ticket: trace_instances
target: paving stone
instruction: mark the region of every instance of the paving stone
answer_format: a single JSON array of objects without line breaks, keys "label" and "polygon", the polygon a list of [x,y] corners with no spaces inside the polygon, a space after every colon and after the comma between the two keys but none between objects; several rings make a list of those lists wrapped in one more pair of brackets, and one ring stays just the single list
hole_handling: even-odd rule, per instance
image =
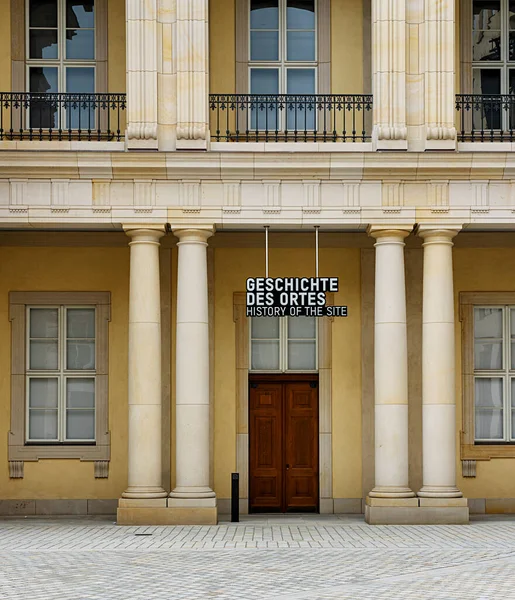
[{"label": "paving stone", "polygon": [[469,526],[367,526],[360,517],[340,519],[333,517],[313,516],[294,519],[265,517],[243,519],[241,523],[222,523],[217,526],[191,526],[121,527],[106,519],[51,519],[33,518],[0,520],[0,598],[7,600],[129,599],[134,600],[197,600],[201,598],[264,600],[354,600],[362,598],[385,600],[484,600],[515,597],[515,517],[475,517]]}]

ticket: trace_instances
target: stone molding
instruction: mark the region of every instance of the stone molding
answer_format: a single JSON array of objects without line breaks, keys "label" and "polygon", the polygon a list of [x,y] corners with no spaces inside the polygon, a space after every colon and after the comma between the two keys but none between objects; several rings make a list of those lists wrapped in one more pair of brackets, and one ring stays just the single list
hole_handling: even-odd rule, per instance
[{"label": "stone molding", "polygon": [[[9,318],[12,324],[11,393],[11,422],[8,437],[8,455],[10,478],[23,478],[23,462],[49,458],[76,458],[82,461],[99,461],[108,462],[110,458],[110,435],[108,421],[108,378],[109,374],[108,363],[108,323],[110,319],[110,292],[9,292]],[[42,305],[71,304],[84,305],[95,305],[97,315],[96,326],[96,443],[88,445],[25,445],[26,399],[26,305]]]},{"label": "stone molding", "polygon": [[[249,407],[248,381],[249,377],[249,321],[245,314],[246,300],[246,292],[233,292],[233,319],[235,323],[236,377],[236,469],[240,476],[240,513],[248,514],[249,462],[249,425],[248,421]],[[332,318],[319,318],[318,344],[319,360],[319,495],[321,513],[334,513],[333,491],[332,440]],[[334,305],[334,293],[326,294],[328,305]]]},{"label": "stone molding", "polygon": [[515,446],[508,444],[484,444],[476,445],[474,441],[474,362],[473,311],[474,305],[486,306],[491,305],[504,305],[515,304],[515,292],[461,292],[459,296],[459,315],[462,327],[461,354],[462,365],[461,369],[462,377],[462,430],[460,434],[460,455],[462,461],[480,461],[498,458],[515,458]]}]

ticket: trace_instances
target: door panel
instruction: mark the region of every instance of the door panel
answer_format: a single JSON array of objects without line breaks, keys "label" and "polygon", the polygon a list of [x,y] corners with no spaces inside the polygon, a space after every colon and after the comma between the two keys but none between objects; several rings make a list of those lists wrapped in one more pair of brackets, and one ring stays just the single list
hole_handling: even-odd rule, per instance
[{"label": "door panel", "polygon": [[250,439],[249,506],[252,511],[316,511],[318,507],[318,391],[316,383],[305,381],[269,383],[265,381],[250,386],[250,406],[249,427]]},{"label": "door panel", "polygon": [[285,504],[287,509],[317,510],[318,501],[318,388],[310,386],[308,382],[297,383],[285,384],[285,460],[286,464],[285,479]]},{"label": "door panel", "polygon": [[261,384],[256,388],[250,388],[250,429],[252,433],[250,437],[250,505],[255,509],[281,510],[282,502],[283,473],[282,448],[282,384]]}]

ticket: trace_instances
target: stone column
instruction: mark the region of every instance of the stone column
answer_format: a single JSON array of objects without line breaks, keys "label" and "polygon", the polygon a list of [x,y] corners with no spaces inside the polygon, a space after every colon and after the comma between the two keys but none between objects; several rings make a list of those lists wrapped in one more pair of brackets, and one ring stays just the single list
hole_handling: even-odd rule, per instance
[{"label": "stone column", "polygon": [[432,0],[425,0],[425,116],[427,131],[426,149],[455,150],[456,146],[454,78],[455,66],[455,0],[443,0],[436,2]]},{"label": "stone column", "polygon": [[207,273],[207,240],[213,233],[213,228],[200,228],[174,230],[174,234],[179,238],[178,248],[177,298],[176,357],[176,417],[175,421],[176,461],[176,487],[170,494],[168,505],[185,513],[182,520],[192,522],[217,523],[216,495],[209,485],[209,455],[210,451],[209,414],[209,370],[208,288]]},{"label": "stone column", "polygon": [[423,294],[422,382],[423,408],[423,486],[417,495],[422,498],[459,498],[463,495],[456,486],[456,452],[455,339],[452,250],[452,239],[459,231],[460,227],[436,228],[421,226],[418,233],[424,239]]},{"label": "stone column", "polygon": [[157,0],[126,0],[126,37],[127,101],[127,143],[129,149],[157,149],[157,54],[158,50],[157,35]]},{"label": "stone column", "polygon": [[208,15],[209,5],[208,0],[177,0],[177,16],[175,45],[177,72],[177,149],[193,149],[206,150],[209,138],[209,69]]},{"label": "stone column", "polygon": [[129,355],[128,374],[129,433],[128,456],[128,488],[123,492],[118,511],[119,523],[133,522],[133,508],[166,507],[166,491],[162,488],[161,449],[161,335],[160,312],[159,245],[159,240],[164,234],[164,228],[150,226],[125,229],[130,239]]},{"label": "stone column", "polygon": [[372,83],[374,99],[374,122],[373,139],[378,149],[392,149],[407,150],[406,88],[406,0],[372,0],[372,66],[373,72]]},{"label": "stone column", "polygon": [[388,229],[371,226],[368,234],[376,239],[375,294],[375,337],[374,341],[375,397],[375,486],[369,495],[372,500],[376,498],[396,499],[415,497],[408,484],[408,372],[404,248],[404,240],[409,234],[411,227],[402,227]]}]

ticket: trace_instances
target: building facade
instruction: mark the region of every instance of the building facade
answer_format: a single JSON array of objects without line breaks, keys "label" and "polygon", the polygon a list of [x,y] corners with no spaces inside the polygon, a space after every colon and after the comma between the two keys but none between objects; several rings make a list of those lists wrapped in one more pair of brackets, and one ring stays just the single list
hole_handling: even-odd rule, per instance
[{"label": "building facade", "polygon": [[[467,523],[470,513],[515,512],[515,232],[515,8],[506,0],[86,0],[5,0],[0,30],[0,379],[0,515],[113,514],[120,524],[211,524],[230,509],[232,473],[239,473],[240,512],[362,513],[368,523]],[[249,317],[245,306],[248,277],[338,277],[338,289],[326,295],[328,305],[347,306],[347,317]]]}]

